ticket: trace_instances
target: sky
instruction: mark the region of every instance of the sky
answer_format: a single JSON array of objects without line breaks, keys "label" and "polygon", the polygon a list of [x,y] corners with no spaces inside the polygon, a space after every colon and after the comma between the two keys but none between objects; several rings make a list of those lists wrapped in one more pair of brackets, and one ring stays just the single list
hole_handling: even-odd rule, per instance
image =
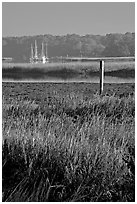
[{"label": "sky", "polygon": [[49,34],[54,35],[79,34],[79,35],[94,34],[104,35],[108,33],[118,33],[135,32],[135,2],[2,2],[2,37],[13,36],[24,36]]}]

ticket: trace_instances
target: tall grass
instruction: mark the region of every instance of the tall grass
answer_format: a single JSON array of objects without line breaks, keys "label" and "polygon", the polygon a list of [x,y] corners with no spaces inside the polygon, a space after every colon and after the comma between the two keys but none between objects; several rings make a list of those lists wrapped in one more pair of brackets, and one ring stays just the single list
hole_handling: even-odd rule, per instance
[{"label": "tall grass", "polygon": [[[39,63],[38,64],[24,63],[3,63],[2,66],[3,69],[13,68],[32,69],[45,69],[45,71],[51,70],[62,69],[64,68],[69,69],[73,69],[77,70],[78,69],[80,71],[84,69],[90,71],[88,70],[98,71],[99,67],[99,62],[95,61],[96,62],[92,61],[93,62],[70,62],[64,63],[60,62],[52,63],[43,64]],[[135,69],[135,62],[133,61],[106,61],[105,63],[105,67],[106,71],[112,71],[122,69]]]},{"label": "tall grass", "polygon": [[[72,62],[68,63],[57,63],[37,64],[9,63],[4,63],[2,67],[2,75],[3,79],[16,80],[48,80],[52,79],[57,80],[57,79],[64,80],[85,80],[90,80],[91,78],[98,77],[98,79],[100,74],[99,71],[99,62]],[[125,78],[125,79],[132,78],[134,79],[135,75],[135,62],[129,62],[105,62],[105,76]]]},{"label": "tall grass", "polygon": [[134,173],[135,169],[134,132],[134,112],[135,114],[134,96],[120,98],[114,95],[110,96],[100,96],[96,94],[91,98],[85,99],[82,94],[75,94],[71,93],[64,97],[56,94],[53,96],[47,96],[41,104],[31,100],[12,99],[9,104],[3,97],[3,143],[2,147],[3,165],[3,201],[14,202],[22,201],[23,202],[35,202],[56,201],[61,202],[66,201],[73,202],[78,201],[82,202],[109,201],[115,201],[119,202],[126,201],[134,201],[135,193]]}]

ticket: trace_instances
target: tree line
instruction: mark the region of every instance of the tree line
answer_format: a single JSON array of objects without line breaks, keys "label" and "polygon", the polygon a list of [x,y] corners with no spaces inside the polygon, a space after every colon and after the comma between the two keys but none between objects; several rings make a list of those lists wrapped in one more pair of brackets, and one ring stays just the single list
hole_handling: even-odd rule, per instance
[{"label": "tree line", "polygon": [[84,57],[113,57],[130,56],[134,56],[135,54],[135,33],[132,33],[128,32],[124,34],[114,33],[104,35],[106,36],[98,35],[92,35],[88,34],[84,36],[82,36],[75,34],[69,34],[61,36],[55,36],[47,34],[45,35],[30,36],[16,37],[3,37],[2,40],[2,56],[5,57],[11,57],[13,58],[15,62],[28,62],[30,57],[31,51],[31,44],[35,45],[34,44],[35,40],[37,40],[38,51],[40,54],[41,50],[41,46],[42,42],[47,43],[48,47],[48,56],[51,57],[61,56],[80,57],[81,55]]}]

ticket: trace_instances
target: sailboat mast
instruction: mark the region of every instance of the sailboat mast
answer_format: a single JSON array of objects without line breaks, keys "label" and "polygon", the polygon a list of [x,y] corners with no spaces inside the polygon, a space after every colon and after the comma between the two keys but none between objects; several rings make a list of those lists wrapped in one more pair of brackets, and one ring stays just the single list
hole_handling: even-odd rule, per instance
[{"label": "sailboat mast", "polygon": [[46,45],[46,58],[48,58],[47,47],[47,42]]},{"label": "sailboat mast", "polygon": [[33,47],[31,43],[31,54],[30,59],[30,63],[33,63],[34,58]]},{"label": "sailboat mast", "polygon": [[31,59],[33,59],[34,55],[33,51],[33,47],[31,43]]},{"label": "sailboat mast", "polygon": [[37,45],[37,41],[35,39],[35,59],[39,58],[38,57]]},{"label": "sailboat mast", "polygon": [[46,56],[44,54],[44,45],[42,41],[42,46],[41,57],[42,57]]}]

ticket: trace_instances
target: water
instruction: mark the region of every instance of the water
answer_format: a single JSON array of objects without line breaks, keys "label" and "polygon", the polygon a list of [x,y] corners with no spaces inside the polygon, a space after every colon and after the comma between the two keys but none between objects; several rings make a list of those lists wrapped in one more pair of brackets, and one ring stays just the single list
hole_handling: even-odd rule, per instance
[{"label": "water", "polygon": [[[56,82],[60,83],[77,82],[98,83],[100,82],[99,75],[99,67],[98,63],[90,64],[92,63],[72,63],[65,64],[57,63],[50,63],[45,65],[19,64],[3,64],[2,71],[2,81],[15,82]],[[135,74],[134,63],[128,63],[123,62],[117,63],[112,62],[110,63],[106,63],[105,66],[105,72],[104,83],[135,83]]]},{"label": "water", "polygon": [[[25,79],[9,78],[3,78],[2,81],[5,82],[47,82],[68,83],[77,82],[77,83],[81,82],[90,83],[100,83],[100,81],[99,77],[93,77],[86,79],[73,78],[71,79],[64,79],[64,80],[59,78],[55,78],[57,79],[50,77],[52,78],[39,79],[41,78],[37,79],[34,79],[32,78],[28,80],[29,79]],[[106,76],[104,79],[104,83],[135,83],[135,78],[128,78],[124,79],[126,78],[110,77]]]}]

